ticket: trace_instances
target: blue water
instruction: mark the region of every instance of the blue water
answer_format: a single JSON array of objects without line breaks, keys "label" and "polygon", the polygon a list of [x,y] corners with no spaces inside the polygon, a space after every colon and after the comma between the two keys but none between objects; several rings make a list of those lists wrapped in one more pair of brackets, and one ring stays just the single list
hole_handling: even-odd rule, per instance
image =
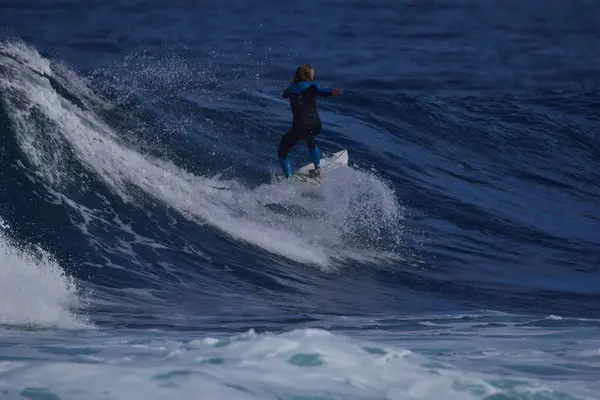
[{"label": "blue water", "polygon": [[[60,0],[55,2],[3,0],[0,9],[0,397],[36,399],[591,399],[600,398],[600,55],[600,3],[591,1],[441,0],[279,2],[107,1]],[[324,128],[318,142],[325,157],[344,148],[349,150],[350,164],[325,174],[323,186],[313,187],[278,180],[277,146],[291,119],[288,103],[278,97],[298,64],[311,63],[322,86],[342,87],[343,95],[319,102]],[[295,169],[311,161],[305,147],[300,145],[291,152]]]}]

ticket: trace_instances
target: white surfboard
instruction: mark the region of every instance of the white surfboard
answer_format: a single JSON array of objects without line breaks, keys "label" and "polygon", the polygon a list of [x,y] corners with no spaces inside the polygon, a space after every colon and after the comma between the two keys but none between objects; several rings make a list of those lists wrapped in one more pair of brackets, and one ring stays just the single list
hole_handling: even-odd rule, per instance
[{"label": "white surfboard", "polygon": [[291,176],[297,181],[303,183],[307,183],[315,185],[320,185],[322,182],[323,176],[332,170],[343,165],[347,165],[349,160],[348,151],[345,149],[335,153],[329,157],[321,159],[320,176],[316,177],[311,177],[310,171],[314,169],[313,163],[310,163],[302,167]]}]

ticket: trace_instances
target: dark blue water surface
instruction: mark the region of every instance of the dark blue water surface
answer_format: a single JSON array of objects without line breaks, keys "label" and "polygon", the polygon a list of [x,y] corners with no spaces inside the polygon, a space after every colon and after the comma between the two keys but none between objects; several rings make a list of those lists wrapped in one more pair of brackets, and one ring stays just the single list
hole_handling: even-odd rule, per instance
[{"label": "dark blue water surface", "polygon": [[[504,316],[533,316],[532,328],[597,328],[600,304],[600,3],[591,0],[495,1],[488,0],[260,2],[226,1],[4,1],[0,2],[0,209],[3,255],[0,278],[0,325],[75,328],[81,324],[133,337],[154,328],[170,332],[273,332],[317,328],[376,338],[378,332],[408,332],[401,318],[424,318],[426,330],[432,315],[486,315],[485,327],[530,324]],[[277,144],[292,121],[288,105],[279,95],[300,63],[311,63],[322,86],[343,88],[342,96],[319,101],[324,129],[317,142],[325,156],[345,148],[349,151],[349,165],[325,174],[323,186],[309,187],[278,181]],[[542,358],[533,366],[490,368],[484,372],[522,376],[563,376],[561,371],[543,369],[554,361]],[[463,346],[446,340],[420,349],[441,355]],[[291,152],[295,169],[311,161],[303,144]],[[597,360],[592,372],[577,371],[563,379],[593,381]],[[499,386],[504,398],[526,396],[511,386]],[[322,398],[349,398],[347,392],[314,392]],[[293,363],[321,365],[317,359],[300,355]],[[577,350],[598,360],[595,345]],[[403,398],[372,391],[364,398]],[[449,360],[467,370],[481,370],[458,359]],[[503,346],[480,339],[484,349]],[[33,396],[23,382],[21,396]],[[416,392],[411,395],[424,398],[432,393]],[[213,398],[233,398],[216,391]],[[355,324],[338,318],[361,318]]]}]

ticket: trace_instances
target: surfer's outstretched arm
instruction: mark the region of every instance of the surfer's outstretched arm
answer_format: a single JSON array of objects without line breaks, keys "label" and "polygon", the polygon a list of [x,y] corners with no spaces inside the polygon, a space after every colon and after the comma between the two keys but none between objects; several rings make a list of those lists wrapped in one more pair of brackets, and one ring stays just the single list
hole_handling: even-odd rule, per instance
[{"label": "surfer's outstretched arm", "polygon": [[325,88],[321,87],[319,83],[313,83],[311,87],[312,90],[313,88],[314,93],[316,96],[327,97],[339,95],[341,91],[340,89]]},{"label": "surfer's outstretched arm", "polygon": [[[323,88],[320,84],[316,83],[312,83],[309,88],[314,96],[328,97],[332,96],[336,96],[340,94],[341,90],[342,89]],[[291,86],[282,91],[281,98],[289,98],[292,91],[297,94],[297,93],[303,89],[296,87],[292,88]]]}]

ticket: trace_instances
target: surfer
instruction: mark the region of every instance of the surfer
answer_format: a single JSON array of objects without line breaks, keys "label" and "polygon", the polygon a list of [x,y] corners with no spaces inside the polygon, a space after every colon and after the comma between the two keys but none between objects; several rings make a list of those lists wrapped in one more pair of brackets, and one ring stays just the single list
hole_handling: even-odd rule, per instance
[{"label": "surfer", "polygon": [[314,68],[307,64],[302,64],[297,68],[293,79],[288,87],[282,92],[282,97],[290,99],[290,104],[293,115],[293,119],[292,126],[280,141],[278,152],[280,164],[285,176],[289,178],[292,174],[291,164],[288,158],[288,154],[295,144],[302,140],[306,142],[308,146],[310,156],[314,165],[315,169],[310,171],[312,176],[319,176],[320,160],[320,154],[314,138],[319,135],[321,130],[321,121],[317,111],[317,97],[338,96],[342,90],[336,89],[322,88],[319,84],[314,82]]}]

